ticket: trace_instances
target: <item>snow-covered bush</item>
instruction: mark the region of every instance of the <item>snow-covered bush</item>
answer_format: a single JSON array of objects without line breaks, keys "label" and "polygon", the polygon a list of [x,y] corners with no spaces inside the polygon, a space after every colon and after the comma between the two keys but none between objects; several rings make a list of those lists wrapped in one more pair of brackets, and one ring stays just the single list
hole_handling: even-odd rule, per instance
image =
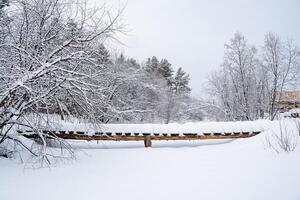
[{"label": "snow-covered bush", "polygon": [[299,138],[299,122],[296,123],[296,127],[293,120],[282,120],[277,122],[279,123],[278,128],[276,131],[271,131],[266,137],[266,141],[268,146],[276,152],[278,153],[283,152],[290,152],[294,151],[297,146]]}]

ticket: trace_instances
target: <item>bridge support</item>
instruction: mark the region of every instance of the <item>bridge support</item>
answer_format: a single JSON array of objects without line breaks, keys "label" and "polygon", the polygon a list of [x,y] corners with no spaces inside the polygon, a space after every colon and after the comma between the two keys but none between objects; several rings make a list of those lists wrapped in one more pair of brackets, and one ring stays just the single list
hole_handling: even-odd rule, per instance
[{"label": "bridge support", "polygon": [[144,140],[144,144],[146,148],[149,147],[153,146],[152,145],[151,139],[150,135],[146,135],[148,136],[145,136]]}]

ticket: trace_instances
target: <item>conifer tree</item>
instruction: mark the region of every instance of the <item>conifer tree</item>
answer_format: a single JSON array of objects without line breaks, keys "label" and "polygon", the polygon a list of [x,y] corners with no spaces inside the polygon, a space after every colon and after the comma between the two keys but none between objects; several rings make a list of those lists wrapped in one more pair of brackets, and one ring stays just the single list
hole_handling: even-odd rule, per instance
[{"label": "conifer tree", "polygon": [[179,67],[174,78],[173,85],[173,89],[174,93],[178,95],[181,94],[186,94],[190,93],[191,89],[189,86],[189,82],[190,78],[189,75],[184,72],[181,67]]},{"label": "conifer tree", "polygon": [[159,61],[157,58],[158,57],[153,56],[152,58],[148,58],[146,62],[146,71],[150,72],[151,73],[158,73]]},{"label": "conifer tree", "polygon": [[161,76],[167,80],[168,87],[169,86],[173,85],[172,84],[173,69],[172,69],[171,65],[168,61],[167,59],[162,59],[159,64],[158,68],[158,72]]}]

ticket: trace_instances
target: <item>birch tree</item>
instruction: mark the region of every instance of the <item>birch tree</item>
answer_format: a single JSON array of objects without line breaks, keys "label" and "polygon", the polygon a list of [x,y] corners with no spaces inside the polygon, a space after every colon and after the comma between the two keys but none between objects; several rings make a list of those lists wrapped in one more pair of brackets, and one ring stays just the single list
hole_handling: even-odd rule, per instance
[{"label": "birch tree", "polygon": [[228,115],[229,119],[238,120],[250,120],[256,118],[257,94],[257,86],[256,69],[258,64],[256,54],[256,48],[248,44],[244,36],[237,32],[231,40],[230,40],[229,44],[225,44],[225,51],[224,60],[222,66],[222,70],[217,74],[211,77],[210,81],[215,90],[219,95],[219,99],[224,107],[226,115]]},{"label": "birch tree", "polygon": [[268,87],[268,109],[269,115],[272,120],[277,116],[278,110],[277,102],[281,100],[281,94],[284,88],[289,84],[294,81],[299,73],[299,69],[300,65],[299,59],[300,55],[299,50],[291,40],[285,43],[276,35],[272,33],[268,33],[265,37],[265,43],[263,49],[263,66],[267,69],[268,73],[268,83],[267,81]]}]

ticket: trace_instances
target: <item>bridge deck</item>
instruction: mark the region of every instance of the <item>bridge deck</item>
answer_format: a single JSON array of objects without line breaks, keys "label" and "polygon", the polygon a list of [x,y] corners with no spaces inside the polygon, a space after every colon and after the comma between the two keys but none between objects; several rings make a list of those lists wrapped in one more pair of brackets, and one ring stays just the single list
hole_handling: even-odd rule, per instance
[{"label": "bridge deck", "polygon": [[[83,133],[85,132],[65,131],[42,131],[43,135],[48,138],[58,137],[58,138],[74,140],[85,140],[90,141],[94,140],[115,141],[144,141],[146,147],[151,147],[151,141],[154,140],[198,140],[219,139],[227,139],[248,138],[254,136],[260,133],[262,131],[248,132],[235,132],[213,133],[125,133],[97,132],[93,134]],[[36,139],[40,137],[39,134],[27,131],[25,132],[20,131],[21,134],[28,138],[32,139]]]}]

